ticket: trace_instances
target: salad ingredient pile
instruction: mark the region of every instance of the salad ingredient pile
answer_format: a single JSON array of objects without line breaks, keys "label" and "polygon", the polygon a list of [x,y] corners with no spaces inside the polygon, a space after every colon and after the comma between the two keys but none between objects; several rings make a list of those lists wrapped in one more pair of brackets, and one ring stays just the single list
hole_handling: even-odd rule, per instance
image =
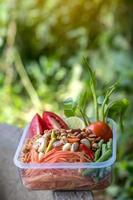
[{"label": "salad ingredient pile", "polygon": [[[106,144],[103,139],[95,134],[87,127],[86,127],[82,129],[65,129],[61,127],[67,126],[64,121],[60,127],[59,129],[54,129],[45,129],[43,133],[34,135],[34,133],[35,129],[32,129],[29,131],[30,135],[30,137],[32,132],[33,136],[29,138],[27,140],[23,149],[22,157],[22,161],[27,163],[32,162],[40,163],[45,162],[55,163],[56,162],[92,162],[97,161],[97,163],[99,158],[103,161],[107,159],[111,156],[112,150],[111,152],[112,144],[112,139],[110,139]],[[52,128],[56,126],[57,124],[56,119],[54,119],[50,125]],[[32,122],[31,122],[30,128],[34,127],[33,122],[34,124],[35,117],[34,117]],[[106,152],[106,149],[109,149],[111,153],[106,155],[106,157],[104,156]],[[53,113],[52,117],[53,116],[57,116]],[[45,112],[44,111],[43,116],[45,116]],[[38,115],[36,115],[36,118],[38,118]],[[37,131],[39,127],[36,127]],[[58,119],[59,120],[60,119],[58,115]],[[77,116],[75,119],[77,120]],[[47,111],[46,114],[48,115]],[[63,122],[63,120],[60,121]],[[50,115],[51,117],[51,112]]]},{"label": "salad ingredient pile", "polygon": [[112,129],[109,124],[108,117],[115,115],[117,117],[119,112],[120,116],[120,121],[128,105],[128,101],[124,99],[111,101],[110,97],[116,88],[117,84],[116,82],[106,90],[103,100],[99,106],[98,99],[96,88],[96,81],[95,72],[89,67],[88,62],[84,58],[84,64],[89,74],[90,80],[90,91],[91,89],[94,105],[95,115],[93,121],[88,117],[85,111],[85,102],[87,102],[87,96],[86,92],[77,102],[74,102],[72,98],[70,98],[64,101],[64,112],[67,116],[63,119],[56,114],[52,112],[44,111],[42,117],[38,113],[34,116],[29,126],[28,138],[25,142],[21,156],[21,161],[29,163],[45,163],[68,162],[72,163],[75,162],[100,162],[108,160],[112,154],[112,138],[113,136]]}]

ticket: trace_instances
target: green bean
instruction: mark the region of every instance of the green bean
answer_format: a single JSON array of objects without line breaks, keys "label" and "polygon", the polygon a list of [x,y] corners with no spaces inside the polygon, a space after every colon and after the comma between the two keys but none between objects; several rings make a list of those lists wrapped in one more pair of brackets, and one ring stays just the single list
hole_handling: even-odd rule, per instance
[{"label": "green bean", "polygon": [[95,161],[99,159],[101,151],[101,148],[100,148],[96,150],[95,155],[95,160],[94,158]]},{"label": "green bean", "polygon": [[94,170],[92,169],[86,169],[82,171],[82,176],[88,176],[92,174]]},{"label": "green bean", "polygon": [[98,144],[98,145],[100,149],[102,145],[104,141],[105,140],[101,139]]},{"label": "green bean", "polygon": [[112,138],[108,141],[107,146],[108,149],[112,148]]},{"label": "green bean", "polygon": [[99,160],[100,155],[103,142],[105,142],[102,140],[104,139],[100,140],[98,144],[99,148],[96,150],[95,155],[95,160],[94,158],[95,162],[98,158]]},{"label": "green bean", "polygon": [[107,145],[105,144],[106,143],[102,144],[102,155],[104,155],[107,149]]},{"label": "green bean", "polygon": [[52,138],[49,143],[47,148],[45,152],[46,153],[52,149],[52,146],[53,144],[56,140],[56,138]]},{"label": "green bean", "polygon": [[109,149],[95,162],[102,162],[107,160],[111,157],[112,153],[112,151],[113,150]]},{"label": "green bean", "polygon": [[56,135],[54,130],[52,130],[51,137],[51,139],[56,138]]}]

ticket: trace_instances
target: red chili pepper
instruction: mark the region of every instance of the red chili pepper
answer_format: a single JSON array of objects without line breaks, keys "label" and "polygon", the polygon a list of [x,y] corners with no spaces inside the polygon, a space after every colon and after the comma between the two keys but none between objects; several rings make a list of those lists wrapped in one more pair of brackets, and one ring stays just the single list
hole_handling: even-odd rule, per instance
[{"label": "red chili pepper", "polygon": [[43,120],[37,112],[36,114],[33,118],[30,124],[29,128],[28,132],[29,130],[29,137],[33,137],[34,135],[39,134],[43,135],[44,134],[45,126],[45,122],[44,124]]},{"label": "red chili pepper", "polygon": [[92,160],[94,160],[94,153],[91,149],[87,148],[84,144],[80,144],[80,146],[81,150],[85,152],[90,158]]},{"label": "red chili pepper", "polygon": [[62,120],[64,119],[62,119],[57,115],[56,114],[51,112],[45,111],[43,114],[43,120],[47,129],[51,130],[52,129],[62,129],[60,128],[64,129],[68,129],[68,125]]}]

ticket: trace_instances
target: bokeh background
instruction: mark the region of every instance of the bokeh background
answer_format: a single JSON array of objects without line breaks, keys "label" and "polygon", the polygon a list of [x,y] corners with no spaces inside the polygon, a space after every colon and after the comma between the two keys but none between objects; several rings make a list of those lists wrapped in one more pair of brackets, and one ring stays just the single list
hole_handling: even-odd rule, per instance
[{"label": "bokeh background", "polygon": [[[125,117],[125,130],[122,134],[118,127],[118,144],[117,161],[115,165],[113,184],[106,190],[106,195],[113,199],[122,200],[128,200],[133,199],[133,153],[132,149],[133,145],[133,122],[132,118],[133,108],[133,38],[133,1],[131,0],[44,0],[0,0],[0,122],[10,123],[22,127],[27,123],[36,112],[41,113],[42,110],[49,110],[57,112],[61,114],[61,107],[63,99],[70,96],[75,98],[82,93],[83,88],[87,87],[86,71],[82,68],[82,60],[83,56],[88,58],[90,64],[96,71],[99,83],[99,89],[101,89],[108,83],[118,79],[120,83],[115,94],[121,97],[126,96],[131,102]],[[91,105],[91,96],[89,102]]]}]

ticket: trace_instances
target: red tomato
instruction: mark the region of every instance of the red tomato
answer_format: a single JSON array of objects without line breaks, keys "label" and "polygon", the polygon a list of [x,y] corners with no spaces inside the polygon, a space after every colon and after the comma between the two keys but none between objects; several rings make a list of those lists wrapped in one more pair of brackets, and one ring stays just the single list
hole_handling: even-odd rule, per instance
[{"label": "red tomato", "polygon": [[44,128],[45,128],[43,120],[38,113],[33,117],[33,118],[30,124],[29,129],[29,137],[32,137],[37,134],[42,134],[43,136]]},{"label": "red tomato", "polygon": [[105,142],[109,141],[110,138],[112,138],[112,131],[108,124],[105,123],[101,121],[97,121],[99,122],[95,122],[89,125],[88,128],[98,137],[102,137],[100,138],[104,139]]},{"label": "red tomato", "polygon": [[43,114],[43,119],[46,126],[46,128],[50,130],[51,129],[60,129],[60,128],[64,129],[68,129],[68,127],[66,123],[57,115],[54,113],[50,112],[46,111],[48,112],[45,111]]}]

